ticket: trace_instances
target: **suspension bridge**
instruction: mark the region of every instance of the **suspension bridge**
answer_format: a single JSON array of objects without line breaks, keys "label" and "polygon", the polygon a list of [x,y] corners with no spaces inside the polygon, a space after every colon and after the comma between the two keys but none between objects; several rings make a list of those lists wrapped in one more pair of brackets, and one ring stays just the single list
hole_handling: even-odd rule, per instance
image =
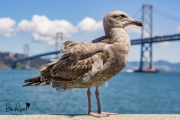
[{"label": "suspension bridge", "polygon": [[[153,48],[152,44],[155,43],[163,42],[167,41],[171,42],[172,41],[176,41],[180,40],[180,34],[168,35],[153,37],[153,28],[152,9],[153,9],[152,5],[143,5],[141,9],[137,11],[142,11],[142,20],[141,20],[144,26],[142,27],[141,32],[141,38],[139,39],[131,40],[131,45],[141,45],[141,48],[140,53],[141,51],[140,59],[140,64],[139,69],[135,72],[157,72],[153,66]],[[57,33],[56,44],[56,51],[51,52],[43,53],[36,55],[28,57],[27,54],[23,59],[15,60],[12,66],[12,68],[16,69],[16,65],[19,61],[20,62],[31,60],[35,58],[43,57],[44,56],[56,54],[56,55],[59,54],[60,50],[58,50],[58,41],[59,39],[62,40],[62,33]],[[180,21],[180,17],[179,19],[178,17],[168,14],[165,15],[165,12],[158,10],[158,14],[169,19],[173,20]],[[24,50],[27,51],[29,50]],[[146,53],[148,54],[145,54]]]}]

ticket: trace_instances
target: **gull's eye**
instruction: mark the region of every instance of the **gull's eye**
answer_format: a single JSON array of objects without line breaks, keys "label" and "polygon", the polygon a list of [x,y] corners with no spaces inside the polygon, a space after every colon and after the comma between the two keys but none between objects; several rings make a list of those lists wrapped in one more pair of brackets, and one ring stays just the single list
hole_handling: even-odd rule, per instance
[{"label": "gull's eye", "polygon": [[120,17],[118,15],[114,15],[111,17],[115,18]]},{"label": "gull's eye", "polygon": [[119,15],[123,18],[126,17],[126,16],[122,14],[123,15]]}]

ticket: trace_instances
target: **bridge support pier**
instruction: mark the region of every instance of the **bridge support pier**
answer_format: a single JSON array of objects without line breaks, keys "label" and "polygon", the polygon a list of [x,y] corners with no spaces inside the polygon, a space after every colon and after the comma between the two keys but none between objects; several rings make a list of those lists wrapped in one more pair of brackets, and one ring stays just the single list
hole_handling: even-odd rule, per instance
[{"label": "bridge support pier", "polygon": [[16,69],[17,63],[18,62],[14,61],[11,67],[12,69]]}]

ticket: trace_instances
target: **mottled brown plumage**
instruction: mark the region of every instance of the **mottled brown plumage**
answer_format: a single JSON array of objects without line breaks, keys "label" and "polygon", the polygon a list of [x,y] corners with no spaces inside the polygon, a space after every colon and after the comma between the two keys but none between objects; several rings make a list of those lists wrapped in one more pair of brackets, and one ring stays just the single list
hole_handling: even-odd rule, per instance
[{"label": "mottled brown plumage", "polygon": [[[114,11],[105,15],[103,23],[104,27],[105,35],[90,42],[86,42],[66,41],[63,44],[65,49],[61,51],[62,57],[58,60],[56,60],[46,65],[41,69],[40,76],[26,80],[27,84],[23,86],[32,86],[45,85],[49,84],[53,87],[59,90],[59,89],[64,90],[76,88],[88,88],[88,114],[98,117],[106,116],[111,113],[105,113],[101,112],[100,103],[99,99],[98,86],[104,83],[111,78],[120,72],[125,66],[127,62],[129,50],[130,50],[130,41],[128,36],[124,30],[124,26],[125,27],[129,25],[133,25],[142,26],[142,24],[138,21],[134,20],[125,13],[120,11]],[[98,105],[98,114],[92,113],[91,109],[90,94],[91,96],[90,88],[96,85],[96,94]]]}]

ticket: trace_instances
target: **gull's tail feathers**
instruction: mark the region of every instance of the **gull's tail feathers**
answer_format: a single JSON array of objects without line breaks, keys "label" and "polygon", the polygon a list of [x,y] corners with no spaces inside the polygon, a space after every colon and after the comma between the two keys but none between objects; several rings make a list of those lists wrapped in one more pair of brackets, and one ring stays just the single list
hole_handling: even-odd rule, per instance
[{"label": "gull's tail feathers", "polygon": [[36,76],[38,77],[30,78],[24,81],[25,84],[21,87],[34,86],[38,86],[45,85],[49,85],[49,81],[46,81],[42,80],[41,76]]}]

